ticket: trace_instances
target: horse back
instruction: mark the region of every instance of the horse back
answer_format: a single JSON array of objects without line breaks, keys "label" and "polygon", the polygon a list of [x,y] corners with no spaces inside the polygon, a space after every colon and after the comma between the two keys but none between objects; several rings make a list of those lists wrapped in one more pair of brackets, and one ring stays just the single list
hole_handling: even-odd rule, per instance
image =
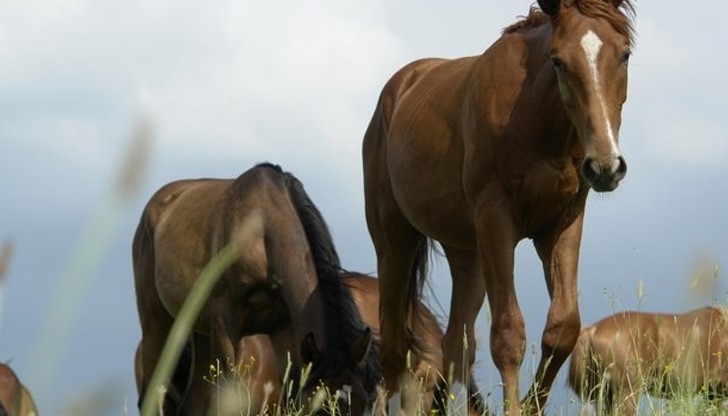
[{"label": "horse back", "polygon": [[572,351],[568,382],[573,391],[585,399],[592,400],[599,391],[601,383],[606,382],[604,388],[627,388],[633,382],[646,374],[652,373],[657,361],[660,357],[660,348],[664,343],[661,337],[660,325],[652,315],[638,312],[621,312],[603,319],[592,325],[583,328]]},{"label": "horse back", "polygon": [[724,359],[728,356],[728,324],[726,312],[722,307],[708,306],[675,316],[678,327],[675,345],[678,350],[675,354],[679,359],[676,365],[685,373],[694,375],[698,386],[706,385],[713,389],[720,387],[723,390],[728,389],[728,360]]},{"label": "horse back", "polygon": [[[249,216],[258,211],[271,212],[276,206],[291,205],[283,173],[278,169],[260,165],[250,169],[235,179],[194,179],[175,181],[161,187],[150,199],[144,209],[133,243],[133,255],[137,292],[156,292],[168,312],[173,316],[178,312],[200,273],[217,251],[236,239],[236,230]],[[248,240],[249,246],[240,250],[241,258],[228,272],[234,278],[222,279],[212,297],[226,295],[220,291],[238,290],[240,285],[248,285],[268,279],[268,259],[263,235],[265,230],[256,230],[260,234]],[[207,312],[207,308],[201,313],[200,321],[205,321]]]}]

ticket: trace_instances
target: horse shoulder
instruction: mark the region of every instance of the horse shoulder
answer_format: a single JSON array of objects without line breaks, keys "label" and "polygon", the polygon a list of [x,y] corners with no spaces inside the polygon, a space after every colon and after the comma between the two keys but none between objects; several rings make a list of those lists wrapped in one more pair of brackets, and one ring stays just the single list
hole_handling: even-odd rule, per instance
[{"label": "horse shoulder", "polygon": [[510,34],[502,37],[488,48],[484,53],[476,58],[472,64],[467,77],[467,99],[464,104],[473,108],[463,115],[468,123],[477,128],[476,132],[483,132],[485,128],[494,136],[498,137],[503,136],[512,120],[513,112],[519,97],[525,86],[528,75],[525,57],[529,55],[528,48],[521,34]]}]

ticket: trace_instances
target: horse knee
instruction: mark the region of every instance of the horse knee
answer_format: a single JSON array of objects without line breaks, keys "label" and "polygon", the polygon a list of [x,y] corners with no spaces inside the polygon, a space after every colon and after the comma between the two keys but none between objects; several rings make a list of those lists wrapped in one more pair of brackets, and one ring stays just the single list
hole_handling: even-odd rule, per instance
[{"label": "horse knee", "polygon": [[524,356],[526,336],[525,335],[525,325],[522,315],[510,316],[508,320],[494,321],[491,327],[491,353],[495,366],[502,372],[520,368]]},{"label": "horse knee", "polygon": [[456,357],[467,360],[467,364],[472,364],[475,360],[476,347],[474,334],[470,331],[468,331],[464,335],[462,331],[451,331],[449,327],[442,339],[442,350],[444,357]]},{"label": "horse knee", "polygon": [[578,338],[580,331],[580,318],[577,309],[570,312],[561,314],[550,313],[547,320],[547,324],[544,330],[542,338],[542,349],[550,355],[565,359],[571,352]]},{"label": "horse knee", "polygon": [[407,353],[406,343],[404,337],[389,337],[385,338],[385,334],[383,332],[381,336],[380,353],[379,359],[381,366],[383,375],[387,388],[393,391],[399,388],[399,379],[405,371],[405,366],[407,361],[406,357]]}]

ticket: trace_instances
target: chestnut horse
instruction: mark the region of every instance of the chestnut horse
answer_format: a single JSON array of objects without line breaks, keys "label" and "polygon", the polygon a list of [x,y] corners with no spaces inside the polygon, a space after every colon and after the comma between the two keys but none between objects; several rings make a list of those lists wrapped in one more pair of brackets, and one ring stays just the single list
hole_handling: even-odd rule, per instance
[{"label": "chestnut horse", "polygon": [[[340,264],[331,236],[323,219],[298,180],[275,165],[261,164],[245,172],[236,179],[205,179],[176,181],[166,185],[156,192],[145,207],[133,241],[133,259],[136,297],[142,332],[141,344],[143,367],[142,391],[146,390],[175,317],[202,269],[214,254],[233,241],[239,241],[238,228],[252,217],[259,218],[238,259],[221,277],[202,310],[194,326],[192,338],[193,374],[207,374],[210,365],[219,360],[223,367],[238,360],[235,345],[243,336],[255,333],[269,333],[276,345],[283,345],[278,339],[293,339],[294,345],[290,346],[294,369],[301,369],[306,362],[313,362],[310,383],[303,388],[309,393],[322,382],[334,390],[348,384],[351,390],[351,414],[361,414],[369,399],[362,381],[365,377],[359,364],[363,359],[376,361],[376,355],[363,356],[368,349],[369,333],[361,321],[354,303],[344,295],[338,272]],[[205,408],[194,408],[181,401],[182,392],[173,383],[165,399],[164,414],[203,414]],[[192,377],[186,390],[198,395],[209,389],[203,377]]]},{"label": "chestnut horse", "polygon": [[705,307],[680,314],[663,314],[639,312],[620,312],[583,329],[572,354],[569,373],[569,385],[583,400],[597,403],[597,414],[611,414],[615,412],[629,416],[634,415],[642,392],[667,398],[682,394],[706,393],[709,398],[728,397],[728,324],[726,310],[716,307]]},{"label": "chestnut horse", "polygon": [[[556,374],[568,356],[579,334],[580,322],[577,300],[577,266],[586,198],[590,187],[599,193],[615,190],[628,169],[618,147],[621,111],[627,92],[627,64],[632,43],[631,3],[627,0],[539,0],[527,17],[505,29],[502,36],[481,55],[456,59],[429,58],[412,62],[395,73],[383,89],[363,141],[363,163],[367,225],[377,253],[381,297],[382,341],[381,359],[387,390],[397,391],[408,349],[414,347],[403,328],[409,314],[417,314],[417,300],[427,260],[428,240],[438,240],[446,254],[453,282],[450,314],[444,341],[444,368],[453,367],[455,377],[461,378],[475,358],[473,325],[487,293],[491,313],[491,355],[502,377],[505,408],[510,415],[519,414],[519,370],[525,351],[525,328],[514,287],[514,248],[520,240],[531,237],[541,261],[551,302],[542,338],[542,354],[533,385],[527,397],[528,408],[542,410]],[[469,348],[464,352],[464,334]]]},{"label": "chestnut horse", "polygon": [[[249,394],[250,414],[259,414],[266,409],[274,409],[280,404],[282,387],[279,372],[280,365],[286,365],[286,357],[277,355],[277,350],[268,336],[263,333],[244,337],[239,341],[237,357],[241,361],[236,365],[240,369],[248,369],[245,380]],[[423,388],[421,404],[426,414],[429,408],[435,398],[437,385],[442,374],[442,365],[441,343],[443,334],[435,316],[423,305],[421,318],[411,325],[413,335],[426,354],[418,358],[421,366],[417,370],[417,375]],[[378,352],[379,334],[379,293],[377,279],[357,272],[340,271],[342,282],[356,305],[363,321],[372,331],[374,352]],[[178,386],[186,386],[192,358],[187,348],[176,370],[174,379]],[[472,380],[468,400],[470,414],[482,416],[484,404],[475,384]],[[135,372],[137,387],[141,395],[143,373],[140,343],[135,359]],[[380,381],[380,373],[377,368],[366,373],[374,376],[364,384],[372,396],[375,391],[376,384]],[[207,397],[188,397],[184,400],[195,401],[203,400]]]},{"label": "chestnut horse", "polygon": [[0,416],[37,416],[38,412],[34,401],[28,389],[21,383],[16,374],[10,366],[0,362]]}]

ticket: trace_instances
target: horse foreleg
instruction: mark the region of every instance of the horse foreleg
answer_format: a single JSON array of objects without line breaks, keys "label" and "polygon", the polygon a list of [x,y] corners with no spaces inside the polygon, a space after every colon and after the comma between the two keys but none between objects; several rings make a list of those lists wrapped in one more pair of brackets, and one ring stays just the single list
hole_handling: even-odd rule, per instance
[{"label": "horse foreleg", "polygon": [[583,219],[583,213],[567,226],[542,235],[534,239],[534,244],[542,263],[547,286],[551,301],[543,334],[541,347],[542,353],[533,384],[524,402],[524,407],[535,413],[542,414],[551,388],[557,373],[572,351],[580,332],[580,320],[577,295],[577,269]]},{"label": "horse foreleg", "polygon": [[517,299],[514,280],[514,249],[517,241],[509,213],[497,208],[484,207],[479,211],[478,234],[478,245],[481,257],[481,263],[492,318],[490,344],[493,361],[500,373],[503,384],[503,395],[506,414],[513,416],[520,414],[519,373],[525,350],[525,323]]}]

